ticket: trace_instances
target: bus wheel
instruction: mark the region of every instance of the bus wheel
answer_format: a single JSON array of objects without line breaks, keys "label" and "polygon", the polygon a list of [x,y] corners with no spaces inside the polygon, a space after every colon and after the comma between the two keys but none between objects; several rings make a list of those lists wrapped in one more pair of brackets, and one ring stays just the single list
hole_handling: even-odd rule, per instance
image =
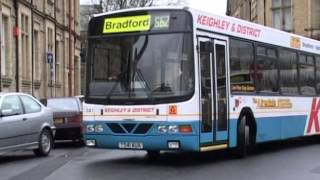
[{"label": "bus wheel", "polygon": [[155,159],[159,158],[160,154],[160,151],[152,150],[147,150],[147,157],[151,159]]},{"label": "bus wheel", "polygon": [[250,144],[250,126],[246,124],[247,119],[245,115],[240,118],[240,122],[238,126],[238,130],[237,147],[237,155],[239,158],[243,158],[247,156],[248,149]]}]

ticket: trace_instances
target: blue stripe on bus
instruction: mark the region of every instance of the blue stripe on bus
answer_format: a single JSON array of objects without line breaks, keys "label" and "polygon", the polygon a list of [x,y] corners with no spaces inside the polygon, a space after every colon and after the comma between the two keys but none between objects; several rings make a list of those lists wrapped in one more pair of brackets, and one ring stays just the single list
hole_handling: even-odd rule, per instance
[{"label": "blue stripe on bus", "polygon": [[[116,134],[112,133],[110,129],[106,125],[106,123],[113,123],[109,121],[89,121],[91,125],[92,124],[102,124],[105,130],[102,134],[85,134],[85,139],[96,139],[98,142],[98,146],[102,148],[118,148],[118,142],[143,142],[145,149],[154,150],[167,150],[167,141],[174,141],[176,140],[181,142],[181,150],[188,151],[199,151],[200,138],[199,135],[199,121],[183,122],[133,122],[136,123],[154,123],[153,127],[147,133],[143,135],[131,134]],[[257,125],[257,132],[256,141],[257,143],[291,138],[296,137],[303,136],[304,134],[305,126],[307,122],[307,115],[302,115],[300,116],[269,117],[256,119]],[[193,134],[161,134],[157,132],[157,125],[178,125],[180,124],[190,124],[193,129]],[[229,147],[237,147],[237,119],[231,119],[229,123]],[[202,138],[206,139],[205,138],[205,134],[201,134]],[[208,138],[213,136],[210,134],[208,134]],[[116,123],[126,123],[124,122],[113,122]],[[88,121],[84,123],[85,125]]]},{"label": "blue stripe on bus", "polygon": [[[290,138],[299,137],[304,135],[305,128],[307,121],[307,116],[305,115],[301,115],[299,116],[292,116],[274,117],[256,118],[257,128],[257,132],[256,141],[257,143],[262,142],[264,142],[276,140],[282,140]],[[230,133],[229,146],[234,148],[237,144],[237,120],[235,119],[231,119],[230,122]]]},{"label": "blue stripe on bus", "polygon": [[118,143],[121,142],[136,142],[143,143],[144,150],[169,150],[168,147],[168,142],[171,141],[179,141],[181,146],[179,150],[186,151],[199,151],[199,137],[196,135],[168,135],[148,136],[150,135],[144,136],[126,136],[104,135],[92,135],[88,134],[90,135],[85,135],[85,139],[95,139],[97,144],[98,149],[99,148],[103,148],[118,149]]}]

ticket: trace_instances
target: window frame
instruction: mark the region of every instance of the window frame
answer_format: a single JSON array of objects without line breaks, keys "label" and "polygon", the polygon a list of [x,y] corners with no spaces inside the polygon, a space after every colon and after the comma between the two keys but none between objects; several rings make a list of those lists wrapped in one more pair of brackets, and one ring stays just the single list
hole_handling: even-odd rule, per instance
[{"label": "window frame", "polygon": [[[274,0],[272,0],[271,11],[272,9],[272,19],[273,27],[276,28],[277,28],[274,23],[274,13],[275,11],[279,11],[280,23],[280,27],[278,29],[288,32],[292,32],[293,30],[293,25],[292,8],[292,0],[290,0],[290,5],[285,5],[284,0],[278,0],[280,1],[280,5],[278,6],[274,6]],[[291,25],[290,29],[286,29],[285,12],[285,11],[289,9],[290,10],[291,24]]]},{"label": "window frame", "polygon": [[14,116],[24,115],[25,113],[24,107],[20,98],[19,95],[15,94],[10,94],[3,96],[3,97],[1,101],[0,108],[2,111],[2,107],[6,99],[6,98],[11,97],[16,97],[20,105],[21,113],[19,114],[15,114]]},{"label": "window frame", "polygon": [[[24,114],[29,114],[38,113],[42,111],[42,106],[36,101],[32,98],[26,95],[18,95],[19,98],[22,106],[23,106],[23,110]],[[22,97],[25,97],[31,100],[37,104],[40,108],[39,107],[39,111],[33,112],[27,112],[26,107],[25,105]]]},{"label": "window frame", "polygon": [[[311,97],[319,95],[319,93],[317,91],[316,84],[317,80],[316,73],[316,59],[315,55],[311,54],[312,53],[303,52],[299,51],[297,54],[298,58],[297,59],[298,63],[297,61],[298,69],[298,90],[300,95],[303,96],[311,96]],[[314,74],[313,79],[314,77],[313,82],[314,80],[313,85],[313,86],[315,89],[315,94],[313,95],[303,94],[302,90],[301,77],[300,75],[301,73],[300,67],[301,63],[300,58],[301,56],[305,56],[305,57],[307,61],[310,56],[313,60],[313,71],[314,69],[313,76]]]},{"label": "window frame", "polygon": [[[254,44],[254,67],[255,65],[256,67],[258,58],[262,58],[274,61],[276,64],[277,76],[277,80],[276,85],[277,91],[273,92],[261,92],[260,89],[260,84],[257,83],[257,79],[255,78],[253,78],[254,84],[256,90],[255,93],[261,95],[261,94],[270,95],[280,95],[281,93],[280,88],[280,76],[279,55],[278,46],[268,44],[264,43],[256,42]],[[258,47],[264,47],[265,49],[265,56],[259,55],[258,54],[257,49],[258,51]],[[275,53],[276,57],[275,58],[271,57],[268,56],[268,49],[270,49],[274,50],[276,54]]]}]

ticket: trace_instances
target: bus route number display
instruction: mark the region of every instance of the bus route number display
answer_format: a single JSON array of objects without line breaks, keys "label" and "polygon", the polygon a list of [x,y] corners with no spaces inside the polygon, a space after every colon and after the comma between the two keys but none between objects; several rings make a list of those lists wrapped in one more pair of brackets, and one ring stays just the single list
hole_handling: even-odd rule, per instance
[{"label": "bus route number display", "polygon": [[154,27],[158,29],[160,29],[165,28],[165,29],[169,28],[170,22],[170,18],[167,14],[167,16],[159,16],[155,17],[155,23]]}]

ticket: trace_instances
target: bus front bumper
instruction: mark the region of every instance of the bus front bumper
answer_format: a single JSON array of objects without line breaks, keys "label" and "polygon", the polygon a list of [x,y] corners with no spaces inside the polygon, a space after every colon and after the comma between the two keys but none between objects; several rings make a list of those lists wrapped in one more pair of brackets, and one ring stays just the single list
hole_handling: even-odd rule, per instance
[{"label": "bus front bumper", "polygon": [[93,148],[114,149],[120,149],[127,150],[125,149],[138,150],[164,150],[187,151],[199,151],[199,137],[195,135],[159,135],[151,136],[145,135],[147,136],[119,136],[102,134],[100,135],[94,135],[86,134],[85,139],[86,145]]}]

